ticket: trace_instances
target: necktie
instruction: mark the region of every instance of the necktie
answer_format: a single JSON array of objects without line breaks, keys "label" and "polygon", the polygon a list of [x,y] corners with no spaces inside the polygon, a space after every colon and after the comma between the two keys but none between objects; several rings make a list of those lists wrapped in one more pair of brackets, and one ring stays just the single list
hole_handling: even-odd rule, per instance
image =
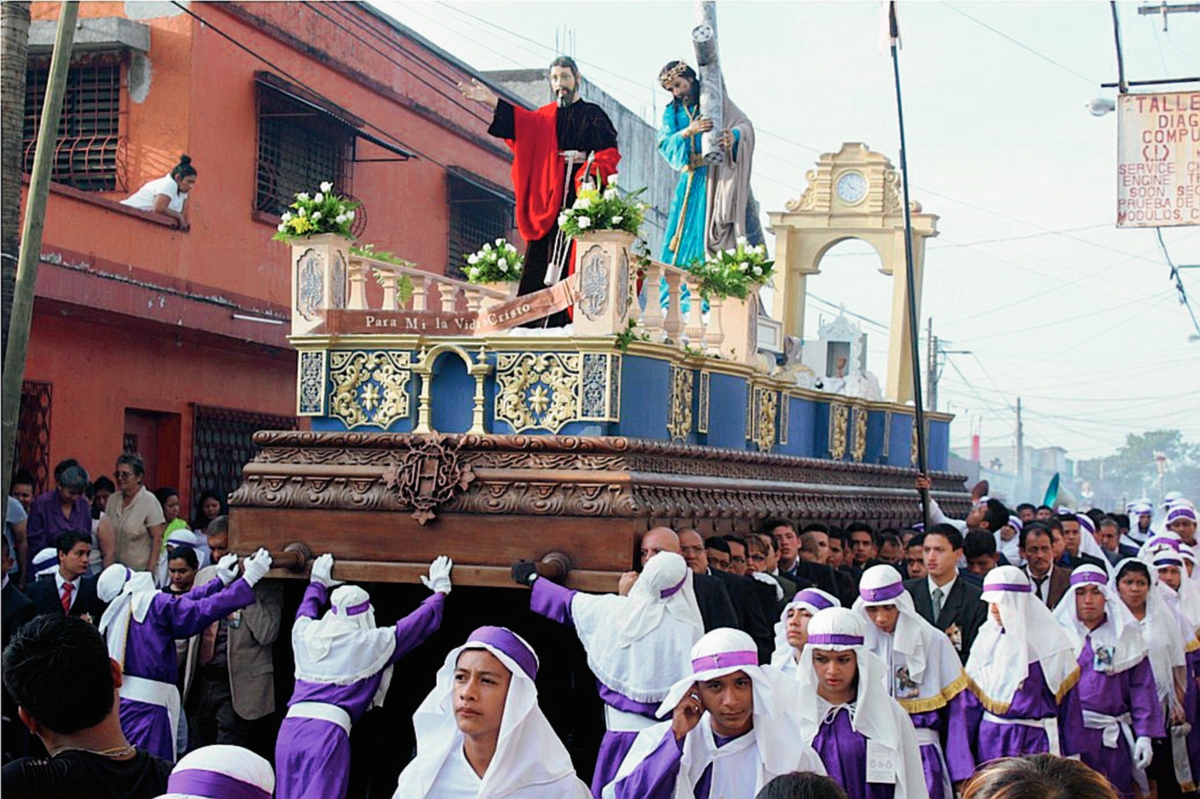
[{"label": "necktie", "polygon": [[66,581],[63,585],[61,599],[61,603],[64,614],[69,614],[71,606],[71,597],[74,587],[72,583]]},{"label": "necktie", "polygon": [[1044,587],[1049,579],[1049,574],[1041,578],[1033,578],[1037,595],[1044,603],[1048,600]]},{"label": "necktie", "polygon": [[943,605],[943,590],[939,587],[935,587],[931,593],[934,621],[936,622],[940,615]]}]

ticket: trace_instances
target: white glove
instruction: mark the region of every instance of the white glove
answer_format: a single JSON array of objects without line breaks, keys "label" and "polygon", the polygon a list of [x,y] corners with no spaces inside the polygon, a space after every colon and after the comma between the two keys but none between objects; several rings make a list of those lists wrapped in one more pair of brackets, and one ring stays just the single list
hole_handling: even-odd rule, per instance
[{"label": "white glove", "polygon": [[331,577],[331,573],[334,563],[334,558],[329,552],[318,557],[314,562],[311,570],[310,581],[312,582],[319,583],[328,589],[342,584],[342,581],[335,580]]},{"label": "white glove", "polygon": [[236,568],[238,560],[238,555],[229,553],[219,559],[217,566],[217,576],[222,580],[223,584],[227,586],[233,582],[237,577],[237,572]]},{"label": "white glove", "polygon": [[1151,740],[1148,736],[1141,736],[1136,739],[1133,750],[1134,767],[1138,770],[1144,770],[1151,762],[1153,756]]},{"label": "white glove", "polygon": [[769,575],[761,572],[756,572],[751,575],[755,580],[773,587],[776,594],[776,601],[781,601],[784,597],[784,593],[781,585]]},{"label": "white glove", "polygon": [[449,595],[452,587],[450,576],[453,564],[449,557],[443,555],[437,557],[430,565],[428,577],[421,576],[421,582],[433,592],[438,592]]},{"label": "white glove", "polygon": [[243,578],[249,587],[254,587],[270,568],[272,559],[268,551],[264,548],[260,548],[256,553],[245,561]]}]

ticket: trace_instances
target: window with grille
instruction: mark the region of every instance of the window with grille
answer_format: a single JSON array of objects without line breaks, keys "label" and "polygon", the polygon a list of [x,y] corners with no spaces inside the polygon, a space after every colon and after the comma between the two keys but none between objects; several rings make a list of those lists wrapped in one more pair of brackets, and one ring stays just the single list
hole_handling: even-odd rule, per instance
[{"label": "window with grille", "polygon": [[455,170],[447,173],[448,187],[449,219],[448,276],[465,279],[465,256],[475,252],[485,243],[492,243],[498,238],[507,238],[513,226],[514,202],[501,191],[489,188],[484,180]]},{"label": "window with grille", "polygon": [[212,489],[226,495],[233,492],[241,483],[242,469],[259,451],[252,439],[254,433],[261,430],[293,430],[297,428],[296,418],[207,406],[195,405],[193,415],[193,440],[191,496],[196,499],[203,490]]},{"label": "window with grille", "polygon": [[282,214],[298,192],[312,192],[321,182],[333,182],[341,195],[349,195],[352,190],[352,167],[354,159],[356,138],[344,125],[339,125],[327,115],[261,83],[257,88],[258,114],[258,140],[256,210],[276,215]]},{"label": "window with grille", "polygon": [[51,471],[49,457],[52,399],[52,384],[48,382],[23,381],[19,411],[14,472],[24,469],[33,474],[35,493],[40,493],[50,488]]},{"label": "window with grille", "polygon": [[[124,169],[124,141],[120,132],[122,66],[119,55],[83,56],[73,62],[69,69],[52,170],[52,181],[85,191],[126,191]],[[24,171],[31,172],[49,75],[49,59],[31,57],[27,74],[23,141],[24,147]]]}]

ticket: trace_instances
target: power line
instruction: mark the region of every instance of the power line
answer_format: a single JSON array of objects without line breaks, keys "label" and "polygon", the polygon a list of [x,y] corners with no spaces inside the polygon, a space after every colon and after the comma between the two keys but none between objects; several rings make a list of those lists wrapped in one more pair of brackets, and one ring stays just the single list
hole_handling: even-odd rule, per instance
[{"label": "power line", "polygon": [[1173,280],[1179,296],[1180,303],[1185,306],[1196,330],[1196,334],[1189,339],[1194,340],[1200,340],[1200,323],[1197,319],[1195,312],[1191,305],[1179,271],[1171,258],[1161,232],[1161,228],[1156,227],[1155,231],[1158,243],[1164,259],[1170,268],[1170,275]]},{"label": "power line", "polygon": [[946,7],[1030,53],[1047,62],[1087,82],[1094,87],[1100,82],[1095,81],[1085,75],[1051,58],[998,29],[959,9],[948,3],[942,3]]}]

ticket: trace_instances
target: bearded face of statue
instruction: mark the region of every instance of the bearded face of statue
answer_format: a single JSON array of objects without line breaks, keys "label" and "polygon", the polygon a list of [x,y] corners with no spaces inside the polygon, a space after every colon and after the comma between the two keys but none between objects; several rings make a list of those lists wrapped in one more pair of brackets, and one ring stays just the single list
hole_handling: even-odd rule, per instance
[{"label": "bearded face of statue", "polygon": [[578,81],[577,76],[571,68],[564,66],[552,66],[549,73],[549,82],[558,107],[568,107],[578,99]]}]

